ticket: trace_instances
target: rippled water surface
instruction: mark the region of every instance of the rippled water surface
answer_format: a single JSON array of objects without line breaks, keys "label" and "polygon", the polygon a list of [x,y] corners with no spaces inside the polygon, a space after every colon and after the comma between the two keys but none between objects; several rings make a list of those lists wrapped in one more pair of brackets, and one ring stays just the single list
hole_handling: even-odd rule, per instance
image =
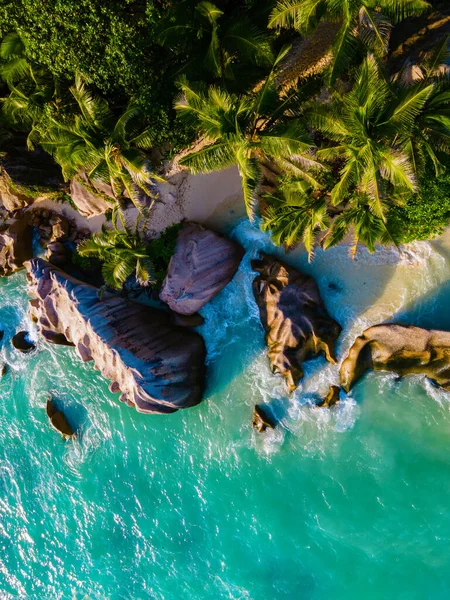
[{"label": "rippled water surface", "polygon": [[[442,599],[450,597],[450,403],[450,396],[416,375],[399,380],[389,373],[369,373],[334,410],[313,409],[311,405],[337,378],[337,369],[318,359],[308,365],[304,382],[293,398],[286,398],[282,381],[269,372],[262,331],[251,291],[252,273],[248,262],[259,248],[272,249],[265,236],[243,222],[232,232],[249,250],[235,279],[203,312],[207,322],[201,329],[207,343],[209,360],[208,392],[201,406],[169,416],[145,416],[119,403],[97,371],[77,360],[74,349],[50,346],[40,341],[32,355],[18,355],[8,340],[18,329],[29,328],[24,274],[0,281],[0,327],[6,331],[1,354],[10,367],[0,385],[0,599],[148,599],[166,600],[391,599]],[[450,267],[445,249],[437,244],[419,244],[407,252],[385,251],[372,258],[362,251],[353,264],[343,248],[318,255],[310,266],[303,255],[290,259],[316,277],[330,312],[344,327],[338,349],[340,359],[357,335],[368,325],[390,319],[432,327],[450,328]],[[50,426],[44,410],[47,391],[53,392],[80,436],[73,442],[64,442]],[[275,430],[259,436],[250,428],[253,404],[268,401],[282,424]]]}]

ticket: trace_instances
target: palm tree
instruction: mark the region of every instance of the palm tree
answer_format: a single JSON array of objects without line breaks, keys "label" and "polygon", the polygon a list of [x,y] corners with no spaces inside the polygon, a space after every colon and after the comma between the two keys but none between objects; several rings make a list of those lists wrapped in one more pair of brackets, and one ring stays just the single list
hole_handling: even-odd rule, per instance
[{"label": "palm tree", "polygon": [[304,103],[317,88],[316,82],[312,81],[287,96],[281,97],[274,84],[274,69],[287,53],[285,48],[275,61],[271,72],[258,91],[245,95],[237,96],[211,85],[205,93],[183,81],[180,85],[182,93],[175,106],[181,117],[196,127],[198,134],[203,135],[204,147],[187,153],[179,162],[187,167],[194,173],[206,173],[237,165],[241,176],[245,205],[249,217],[253,218],[257,199],[256,192],[262,177],[261,172],[263,165],[272,164],[278,169],[304,179],[314,187],[320,187],[311,170],[322,168],[314,158],[312,142],[302,118]]},{"label": "palm tree", "polygon": [[114,289],[121,289],[128,278],[134,274],[138,282],[144,286],[155,283],[153,264],[148,253],[148,245],[142,241],[139,232],[139,220],[133,232],[121,217],[121,227],[117,222],[117,212],[113,211],[113,228],[108,230],[105,226],[100,233],[95,233],[89,238],[81,242],[77,248],[77,252],[83,257],[95,257],[103,263],[102,270],[103,279],[108,286]]},{"label": "palm tree", "polygon": [[277,195],[268,194],[264,196],[269,205],[264,209],[261,227],[262,231],[270,231],[273,242],[278,245],[283,245],[288,249],[303,241],[310,261],[312,257],[317,234],[329,226],[330,221],[327,209],[327,199],[322,190],[315,190],[306,182],[302,180],[295,181],[288,181],[279,186]]},{"label": "palm tree", "polygon": [[324,250],[340,243],[349,232],[352,231],[354,240],[351,255],[354,258],[360,242],[364,244],[370,252],[375,252],[375,245],[377,242],[383,245],[395,244],[394,238],[384,220],[374,214],[370,205],[370,201],[363,196],[355,196],[350,206],[335,218],[329,230],[320,243]]},{"label": "palm tree", "polygon": [[269,21],[269,27],[292,27],[300,32],[304,36],[309,36],[316,28],[321,21],[338,22],[340,27],[333,44],[333,62],[330,72],[330,80],[334,81],[343,71],[357,52],[359,45],[363,44],[372,52],[381,55],[386,53],[392,25],[407,17],[418,15],[429,8],[429,4],[423,0],[279,0],[271,13]]},{"label": "palm tree", "polygon": [[91,94],[78,75],[74,84],[70,89],[80,112],[70,119],[50,117],[45,123],[37,125],[31,135],[31,139],[41,144],[44,149],[53,155],[57,163],[61,166],[64,178],[68,180],[80,172],[86,172],[89,180],[110,184],[116,198],[120,200],[125,194],[141,209],[141,193],[154,198],[152,187],[154,180],[164,181],[152,171],[143,150],[150,148],[154,139],[150,129],[139,129],[140,110],[134,105],[129,105],[119,118],[114,117],[106,101]]},{"label": "palm tree", "polygon": [[177,73],[184,72],[198,78],[202,70],[218,79],[238,80],[237,72],[242,65],[271,66],[273,59],[269,33],[257,28],[245,14],[235,14],[231,20],[224,17],[224,12],[211,2],[194,0],[189,0],[184,2],[174,4],[160,24],[158,39],[161,44],[171,49],[189,46],[189,59]]},{"label": "palm tree", "polygon": [[434,49],[424,56],[417,65],[407,61],[403,69],[395,78],[392,86],[398,97],[413,102],[415,98],[426,96],[426,100],[407,129],[400,132],[399,141],[402,149],[408,154],[417,176],[423,175],[428,160],[432,163],[436,175],[440,175],[446,170],[439,157],[450,154],[450,71],[447,63],[450,57],[447,35]]},{"label": "palm tree", "polygon": [[317,153],[318,158],[332,162],[335,168],[340,165],[339,179],[331,191],[331,204],[337,205],[347,202],[355,195],[363,195],[374,214],[384,220],[384,210],[392,203],[399,200],[405,193],[417,191],[416,166],[409,144],[416,148],[420,145],[415,140],[418,125],[433,91],[434,83],[425,83],[407,88],[401,88],[388,82],[381,72],[372,54],[364,60],[351,91],[335,94],[330,105],[316,104],[309,113],[310,123],[334,145],[320,149]]}]

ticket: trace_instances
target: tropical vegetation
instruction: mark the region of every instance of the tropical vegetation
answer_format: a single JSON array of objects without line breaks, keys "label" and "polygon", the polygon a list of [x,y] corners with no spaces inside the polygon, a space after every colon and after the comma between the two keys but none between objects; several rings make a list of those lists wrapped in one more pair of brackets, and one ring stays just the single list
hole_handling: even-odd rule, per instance
[{"label": "tropical vegetation", "polygon": [[[147,220],[157,194],[156,183],[162,181],[161,157],[175,162],[195,174],[236,166],[239,170],[247,215],[271,235],[274,242],[289,248],[303,242],[311,259],[317,246],[326,249],[352,236],[354,253],[360,242],[373,252],[377,244],[395,244],[438,234],[448,221],[450,122],[449,41],[443,36],[430,52],[429,46],[395,69],[390,52],[391,34],[405,17],[420,28],[420,18],[440,3],[421,0],[244,0],[240,2],[193,0],[137,0],[117,1],[83,0],[75,5],[35,0],[7,0],[0,8],[0,67],[2,106],[0,125],[0,151],[6,151],[10,135],[25,135],[30,150],[40,147],[53,157],[67,181],[80,176],[97,186],[107,186],[119,208],[131,200]],[[153,280],[149,247],[142,234],[116,223],[83,244],[79,252],[102,259],[105,278],[111,286],[118,287],[134,272],[142,282]],[[332,61],[314,76],[301,76],[289,87],[283,85],[284,67],[295,59],[299,41],[310,39],[318,28],[333,24]],[[168,248],[153,245],[153,262]]]}]

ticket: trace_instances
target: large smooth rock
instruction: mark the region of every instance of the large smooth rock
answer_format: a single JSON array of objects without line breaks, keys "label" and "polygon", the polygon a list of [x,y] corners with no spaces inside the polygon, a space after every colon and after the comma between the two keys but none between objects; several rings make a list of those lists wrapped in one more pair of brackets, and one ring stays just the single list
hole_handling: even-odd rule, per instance
[{"label": "large smooth rock", "polygon": [[29,215],[25,214],[22,218],[14,221],[5,229],[0,232],[0,276],[7,276],[23,268],[24,262],[30,259],[33,255],[32,242],[32,229],[29,224]]},{"label": "large smooth rock", "polygon": [[268,353],[273,372],[284,376],[289,392],[294,391],[303,375],[302,362],[323,353],[329,362],[335,363],[334,344],[341,331],[340,325],[329,316],[321,298],[317,285],[311,277],[307,276],[290,266],[270,256],[263,254],[262,259],[252,261],[252,268],[259,273],[253,283],[253,293],[260,312],[261,321],[266,333],[266,342],[269,348]]},{"label": "large smooth rock", "polygon": [[393,371],[401,376],[409,374],[423,374],[445,389],[450,390],[450,332],[435,330],[429,330],[409,325],[381,324],[367,329],[355,341],[341,366],[340,373],[341,386],[348,392],[356,381],[360,379],[367,370],[371,369],[385,371]]},{"label": "large smooth rock", "polygon": [[62,339],[75,345],[77,353],[83,361],[93,361],[105,378],[111,380],[111,390],[122,392],[121,400],[135,406],[140,413],[169,413],[198,404],[202,399],[205,375],[205,346],[202,337],[194,331],[172,325],[169,314],[128,300],[118,296],[106,293],[99,297],[97,288],[76,280],[44,260],[36,258],[27,263],[32,320],[37,323],[44,338],[53,343],[60,343]]},{"label": "large smooth rock", "polygon": [[162,286],[160,297],[175,312],[187,315],[194,314],[215,296],[230,282],[238,268],[244,252],[241,246],[227,238],[222,236],[195,223],[187,223],[182,228],[179,233],[174,254],[169,264],[167,274]]},{"label": "large smooth rock", "polygon": [[111,201],[114,197],[111,188],[105,184],[98,184],[94,187],[85,174],[81,173],[71,180],[70,185],[70,195],[79,212],[84,216],[90,217],[103,214],[115,204]]}]

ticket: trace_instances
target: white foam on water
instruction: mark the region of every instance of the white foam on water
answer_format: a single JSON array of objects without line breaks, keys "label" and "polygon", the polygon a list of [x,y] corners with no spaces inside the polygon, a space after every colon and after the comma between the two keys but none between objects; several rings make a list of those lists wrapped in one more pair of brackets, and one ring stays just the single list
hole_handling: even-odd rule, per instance
[{"label": "white foam on water", "polygon": [[[287,407],[281,417],[282,428],[299,436],[305,424],[314,424],[317,431],[331,430],[342,432],[352,428],[358,416],[359,407],[351,395],[342,397],[339,407],[329,410],[311,408],[329,389],[330,385],[338,385],[340,364],[358,335],[370,326],[395,319],[396,315],[450,278],[450,264],[429,242],[417,242],[399,247],[379,248],[371,255],[364,246],[359,247],[354,260],[349,256],[349,246],[342,245],[327,251],[318,250],[312,263],[308,264],[306,252],[295,252],[286,254],[272,243],[267,235],[260,230],[257,223],[251,224],[246,218],[237,224],[230,236],[240,242],[247,251],[236,277],[219,296],[202,311],[207,323],[202,329],[206,339],[209,358],[217,358],[224,350],[224,344],[239,341],[237,333],[231,340],[227,337],[230,326],[236,331],[252,325],[260,331],[259,340],[252,340],[257,347],[263,336],[262,326],[258,329],[259,313],[252,291],[252,283],[256,273],[252,271],[250,263],[261,251],[277,255],[315,278],[329,312],[343,327],[337,346],[338,365],[328,364],[322,357],[303,364],[305,376],[295,393],[288,399],[283,379],[271,373],[265,349],[259,351],[246,368],[239,385],[245,387],[245,399],[248,404],[268,403],[276,414],[278,407]],[[265,436],[251,436],[258,450],[269,455],[283,444],[286,438],[269,431]],[[440,398],[446,393],[426,382],[426,390]],[[389,385],[389,377],[380,384]]]}]

